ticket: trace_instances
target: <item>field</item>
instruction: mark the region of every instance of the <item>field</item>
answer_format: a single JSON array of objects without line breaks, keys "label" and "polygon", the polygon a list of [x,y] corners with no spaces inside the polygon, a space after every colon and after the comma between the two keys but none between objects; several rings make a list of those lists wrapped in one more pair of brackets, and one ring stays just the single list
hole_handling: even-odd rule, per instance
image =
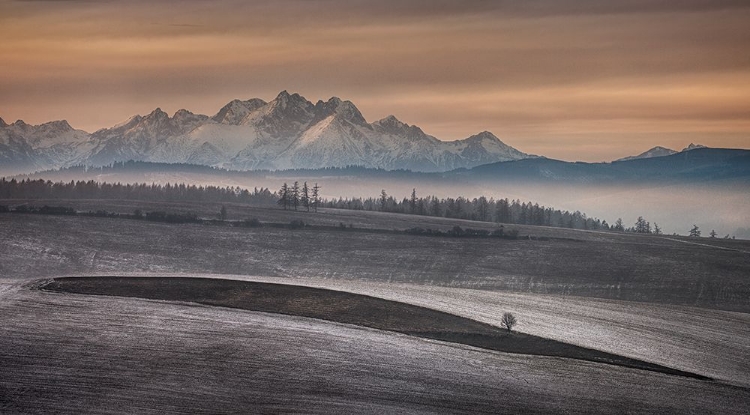
[{"label": "field", "polygon": [[[326,210],[313,214],[228,205],[230,219],[258,218],[263,222],[287,223],[297,218],[316,225],[353,225],[351,230],[252,228],[196,224],[175,225],[109,218],[0,214],[0,365],[7,369],[0,377],[0,413],[59,412],[233,412],[252,406],[270,412],[549,412],[748,413],[750,405],[750,242],[630,235],[512,226],[533,239],[514,240],[432,237],[370,232],[361,229],[401,230],[416,226],[445,229],[455,226],[491,229],[496,225],[380,213]],[[184,299],[128,298],[37,290],[39,283],[65,275],[195,276],[325,288],[417,305],[496,326],[504,310],[517,314],[519,332],[712,378],[703,380],[575,359],[503,352],[373,328],[359,321],[342,321],[272,313],[195,304]],[[154,205],[153,210],[189,210],[207,216],[219,211],[217,206]],[[153,209],[140,204],[107,202],[106,210]]]}]

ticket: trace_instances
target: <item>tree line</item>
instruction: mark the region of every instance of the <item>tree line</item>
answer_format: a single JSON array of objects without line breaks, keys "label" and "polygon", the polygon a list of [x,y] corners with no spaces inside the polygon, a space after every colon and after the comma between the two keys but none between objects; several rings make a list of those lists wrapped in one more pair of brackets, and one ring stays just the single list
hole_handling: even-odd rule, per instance
[{"label": "tree line", "polygon": [[410,197],[401,199],[395,198],[382,189],[380,196],[376,198],[343,198],[328,200],[323,200],[321,206],[331,208],[388,212],[489,222],[559,227],[594,230],[601,229],[610,230],[610,225],[604,220],[588,217],[585,213],[564,211],[529,202],[504,198],[496,199],[483,196],[471,199],[463,197],[451,198],[440,198],[433,196],[419,197],[414,188]]},{"label": "tree line", "polygon": [[238,187],[201,186],[181,184],[129,184],[98,182],[93,180],[85,181],[55,182],[50,181],[25,179],[20,181],[13,179],[7,180],[3,177],[0,181],[0,199],[112,199],[181,202],[198,202],[241,203],[260,206],[273,206],[277,198],[276,194],[267,188],[256,188],[252,191]]}]

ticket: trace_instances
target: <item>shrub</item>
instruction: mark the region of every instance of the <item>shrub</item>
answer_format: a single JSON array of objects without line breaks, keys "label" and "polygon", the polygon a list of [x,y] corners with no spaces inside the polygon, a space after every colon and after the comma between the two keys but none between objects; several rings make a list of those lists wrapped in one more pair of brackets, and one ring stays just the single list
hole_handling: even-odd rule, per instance
[{"label": "shrub", "polygon": [[297,229],[304,228],[306,225],[304,221],[297,219],[291,221],[289,227],[292,229]]},{"label": "shrub", "polygon": [[255,218],[251,218],[249,219],[245,219],[244,224],[244,226],[249,227],[260,227],[263,225],[262,224],[259,219]]},{"label": "shrub", "polygon": [[17,213],[29,213],[33,211],[34,210],[33,206],[25,205],[19,205],[18,207],[17,205],[13,211]]},{"label": "shrub", "polygon": [[447,233],[449,236],[458,237],[464,236],[464,231],[460,226],[456,225],[450,230]]},{"label": "shrub", "polygon": [[501,227],[497,229],[496,229],[491,232],[490,236],[495,237],[501,238],[505,236],[504,233],[504,229],[505,228]]}]

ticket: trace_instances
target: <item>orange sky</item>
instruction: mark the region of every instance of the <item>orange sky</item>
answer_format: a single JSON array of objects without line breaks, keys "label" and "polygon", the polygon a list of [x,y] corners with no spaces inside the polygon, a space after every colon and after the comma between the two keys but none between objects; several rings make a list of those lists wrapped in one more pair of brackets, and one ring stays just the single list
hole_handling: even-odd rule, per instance
[{"label": "orange sky", "polygon": [[75,127],[90,131],[112,125],[136,113],[146,114],[158,106],[171,113],[181,108],[211,115],[231,99],[257,97],[269,100],[284,88],[314,101],[336,96],[355,102],[369,122],[391,114],[442,139],[458,139],[487,129],[522,151],[568,160],[602,161],[638,153],[658,144],[679,149],[692,142],[719,147],[750,148],[750,1],[684,0],[679,2],[640,0],[605,2],[599,0],[443,1],[284,0],[271,2],[175,0],[155,1],[0,1],[0,116],[9,123],[19,118],[33,124],[65,118]]}]

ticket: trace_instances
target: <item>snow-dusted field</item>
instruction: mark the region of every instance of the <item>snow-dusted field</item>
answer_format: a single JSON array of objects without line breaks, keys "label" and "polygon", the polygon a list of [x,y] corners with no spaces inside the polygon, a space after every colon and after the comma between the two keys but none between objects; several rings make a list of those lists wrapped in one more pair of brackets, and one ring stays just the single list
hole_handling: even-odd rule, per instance
[{"label": "snow-dusted field", "polygon": [[[583,233],[578,241],[523,241],[491,245],[488,241],[334,232],[317,232],[161,224],[109,219],[0,215],[0,381],[0,413],[81,412],[229,412],[253,405],[271,411],[335,412],[404,410],[414,412],[575,412],[746,413],[750,410],[750,314],[703,307],[658,303],[674,301],[713,277],[724,291],[712,292],[710,305],[748,306],[740,276],[749,260],[737,244],[705,246],[658,238],[643,239]],[[160,275],[203,276],[296,284],[354,292],[425,306],[496,325],[503,311],[511,311],[520,319],[517,330],[712,377],[715,381],[704,381],[565,359],[512,355],[310,319],[147,300],[48,293],[29,288],[43,277],[82,275]],[[633,277],[621,285],[632,293],[656,292],[642,302],[581,296],[608,294],[595,284],[632,273]],[[610,268],[598,268],[608,257],[585,261],[586,248],[600,253],[619,252],[642,255],[648,261],[625,269],[627,261],[614,258]],[[579,296],[533,292],[544,285],[563,284]],[[659,279],[657,272],[683,260],[693,261]],[[551,236],[571,237],[556,230],[547,230]],[[550,254],[528,264],[538,254]],[[384,221],[403,220],[389,215]],[[511,290],[515,281],[522,292]],[[567,275],[577,270],[587,275]],[[370,218],[356,215],[363,223]]]},{"label": "snow-dusted field", "polygon": [[[566,295],[700,306],[728,310],[750,312],[750,242],[744,241],[700,240],[717,247],[690,244],[664,238],[527,227],[522,231],[550,238],[546,240],[506,240],[459,238],[438,238],[396,234],[357,232],[356,227],[370,223],[387,230],[408,228],[408,215],[357,214],[354,218],[339,212],[307,214],[268,210],[252,212],[265,214],[282,224],[298,218],[313,222],[356,223],[354,231],[291,230],[272,228],[238,228],[204,225],[175,225],[120,219],[0,214],[0,275],[12,277],[57,276],[72,273],[131,272],[190,272],[360,280]],[[415,227],[439,222],[442,229],[450,229],[452,221],[433,221],[417,217]],[[459,221],[463,227],[474,226],[466,221]]]},{"label": "snow-dusted field", "polygon": [[355,412],[578,413],[612,412],[707,413],[746,413],[750,406],[750,391],[718,383],[564,359],[512,355],[310,319],[227,309],[133,299],[49,293],[29,290],[19,281],[2,281],[0,295],[0,312],[4,316],[0,332],[0,360],[4,368],[0,381],[0,410],[4,413],[76,413],[92,411],[101,413],[226,412],[303,412],[308,413]]}]

